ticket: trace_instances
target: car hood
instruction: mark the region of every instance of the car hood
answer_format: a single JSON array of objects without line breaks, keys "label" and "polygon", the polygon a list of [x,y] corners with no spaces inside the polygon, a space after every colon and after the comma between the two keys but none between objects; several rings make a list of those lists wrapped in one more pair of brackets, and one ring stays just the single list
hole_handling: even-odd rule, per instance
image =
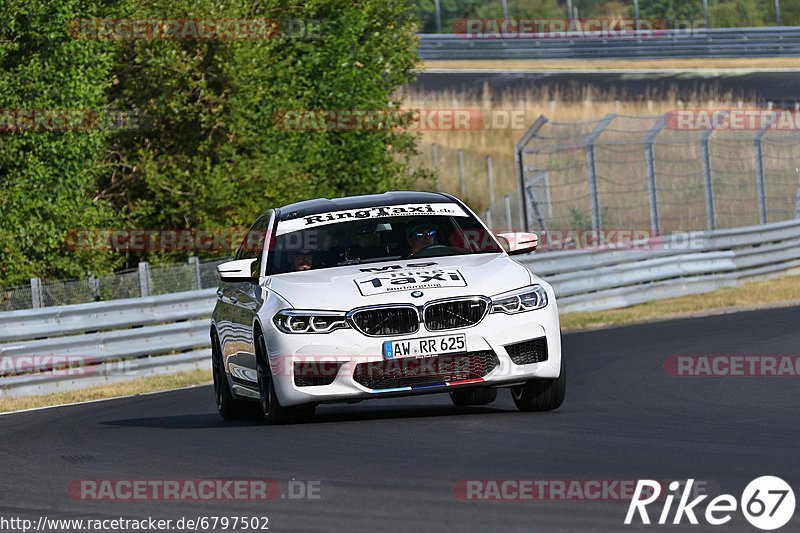
[{"label": "car hood", "polygon": [[346,311],[357,307],[393,303],[410,303],[419,305],[432,300],[457,296],[474,295],[490,296],[529,285],[533,281],[529,270],[504,254],[492,253],[383,262],[338,267],[270,276],[265,286],[276,293],[296,309],[313,309]]}]

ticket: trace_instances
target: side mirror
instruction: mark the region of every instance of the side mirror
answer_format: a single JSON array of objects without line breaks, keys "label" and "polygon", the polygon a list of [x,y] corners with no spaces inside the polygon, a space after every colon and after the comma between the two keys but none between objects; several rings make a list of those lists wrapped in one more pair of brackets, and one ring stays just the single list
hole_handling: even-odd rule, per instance
[{"label": "side mirror", "polygon": [[538,246],[539,239],[537,234],[525,232],[509,232],[497,234],[498,239],[505,250],[510,255],[520,255],[534,252]]},{"label": "side mirror", "polygon": [[253,281],[252,269],[253,263],[257,260],[254,258],[249,259],[244,259],[225,262],[217,266],[217,270],[220,280],[226,282],[240,282]]}]

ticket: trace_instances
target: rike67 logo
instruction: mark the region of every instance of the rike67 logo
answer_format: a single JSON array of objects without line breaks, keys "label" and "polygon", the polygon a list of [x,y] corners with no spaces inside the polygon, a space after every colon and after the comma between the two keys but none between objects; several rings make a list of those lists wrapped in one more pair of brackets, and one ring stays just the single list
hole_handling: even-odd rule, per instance
[{"label": "rike67 logo", "polygon": [[[750,524],[761,530],[775,530],[784,526],[791,520],[795,510],[795,495],[790,485],[780,478],[772,476],[762,476],[750,482],[744,490],[739,500],[728,494],[718,495],[706,503],[704,513],[700,512],[701,504],[709,495],[700,495],[690,501],[694,479],[690,479],[684,484],[675,480],[667,486],[670,492],[662,499],[662,485],[656,480],[639,480],[625,519],[625,525],[635,523],[637,515],[642,524],[652,524],[647,507],[657,501],[664,503],[656,523],[662,525],[669,523],[680,524],[684,518],[691,524],[699,525],[698,514],[710,525],[724,525],[732,519],[732,515],[739,509]],[[673,515],[672,504],[677,498],[678,502]]]}]

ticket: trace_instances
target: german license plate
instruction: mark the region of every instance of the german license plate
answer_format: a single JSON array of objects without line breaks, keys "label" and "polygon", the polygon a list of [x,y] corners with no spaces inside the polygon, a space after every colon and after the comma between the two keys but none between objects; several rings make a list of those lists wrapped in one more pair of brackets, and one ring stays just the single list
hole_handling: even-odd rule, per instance
[{"label": "german license plate", "polygon": [[464,352],[466,351],[466,339],[465,334],[451,335],[404,340],[400,341],[385,341],[383,344],[383,355],[385,360],[393,359],[403,357],[423,357],[435,355]]}]

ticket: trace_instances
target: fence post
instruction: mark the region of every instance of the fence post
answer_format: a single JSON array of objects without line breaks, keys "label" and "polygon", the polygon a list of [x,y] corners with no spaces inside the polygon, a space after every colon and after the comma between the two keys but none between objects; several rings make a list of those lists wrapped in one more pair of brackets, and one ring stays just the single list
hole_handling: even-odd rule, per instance
[{"label": "fence post", "polygon": [[441,9],[440,0],[434,0],[435,4],[435,15],[436,33],[442,33],[442,26]]},{"label": "fence post", "polygon": [[440,179],[438,171],[439,156],[438,155],[438,149],[437,145],[433,142],[431,149],[432,162],[432,166],[435,171],[434,186],[436,192],[440,192]]},{"label": "fence post", "polygon": [[93,295],[95,302],[100,300],[100,280],[92,275],[90,275],[88,279],[88,284],[91,291]]},{"label": "fence post", "polygon": [[617,116],[614,112],[602,118],[592,132],[587,136],[585,146],[590,197],[590,203],[592,219],[592,231],[599,232],[602,228],[602,223],[600,210],[599,193],[597,182],[596,168],[595,163],[595,144],[598,138],[612,120]]},{"label": "fence post", "polygon": [[[521,228],[529,232],[529,225],[527,203],[526,170],[524,156],[527,145],[540,129],[543,126],[550,120],[541,114],[532,125],[527,130],[516,144],[514,149],[515,167],[518,183],[518,190]],[[539,211],[538,206],[534,203],[533,208],[542,225],[542,230],[545,230],[544,224],[544,220]]]},{"label": "fence post", "polygon": [[713,127],[704,133],[701,138],[701,154],[703,166],[703,170],[707,216],[707,228],[709,231],[716,229],[715,222],[715,209],[713,185],[711,165],[710,164],[709,139],[714,130]]},{"label": "fence post", "polygon": [[39,308],[44,307],[44,301],[42,287],[40,278],[30,278],[32,308]]},{"label": "fence post", "polygon": [[459,170],[460,190],[462,202],[466,200],[466,183],[465,179],[464,158],[464,153],[462,148],[457,151]]},{"label": "fence post", "polygon": [[140,262],[138,266],[138,270],[140,286],[140,293],[141,297],[150,296],[151,293],[150,272],[149,264],[146,262]]},{"label": "fence post", "polygon": [[763,162],[762,143],[762,139],[768,130],[768,127],[762,127],[756,134],[754,138],[755,163],[757,194],[759,206],[759,224],[767,224],[767,210]]},{"label": "fence post", "polygon": [[796,172],[798,176],[798,180],[796,196],[796,205],[795,218],[800,219],[800,168],[796,168]]},{"label": "fence post", "polygon": [[493,207],[495,200],[494,180],[493,173],[492,159],[491,155],[486,155],[487,172],[487,176],[489,192],[489,203],[490,207]]},{"label": "fence post", "polygon": [[645,139],[645,154],[649,202],[650,216],[650,229],[653,237],[660,235],[660,219],[658,206],[656,176],[655,170],[654,143],[655,138],[665,125],[665,117],[662,115],[648,133]]},{"label": "fence post", "polygon": [[199,258],[196,256],[191,256],[188,260],[189,265],[193,275],[193,288],[197,290],[202,288]]},{"label": "fence post", "polygon": [[490,230],[493,230],[492,213],[491,208],[487,208],[484,213],[484,220],[487,226]]},{"label": "fence post", "polygon": [[504,196],[504,203],[506,218],[506,224],[507,226],[506,231],[511,231],[513,228],[511,209],[510,195],[506,194]]}]

